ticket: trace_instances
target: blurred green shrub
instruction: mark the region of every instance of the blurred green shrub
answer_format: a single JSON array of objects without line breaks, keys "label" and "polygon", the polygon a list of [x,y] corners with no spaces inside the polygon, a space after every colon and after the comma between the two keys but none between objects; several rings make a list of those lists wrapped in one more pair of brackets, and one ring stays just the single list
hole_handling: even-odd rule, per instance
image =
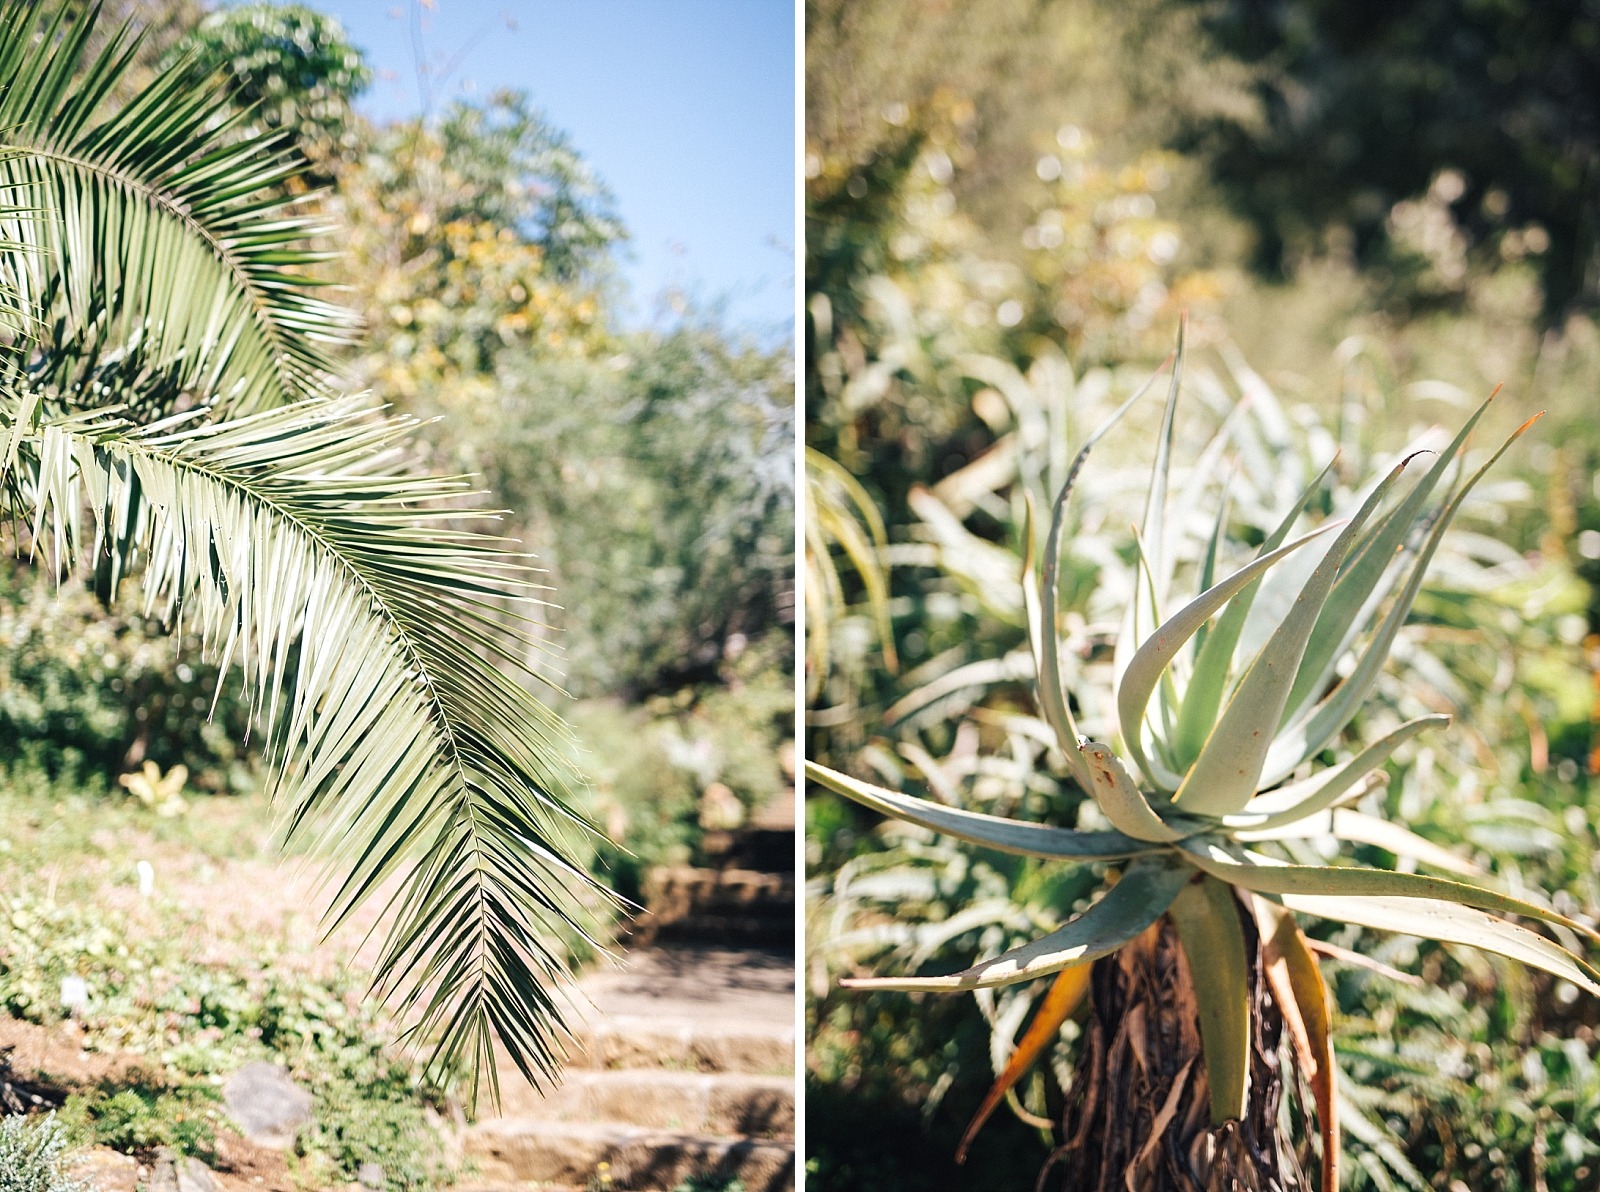
[{"label": "blurred green shrub", "polygon": [[82,585],[70,581],[57,592],[35,568],[0,559],[0,745],[5,765],[43,766],[50,774],[101,775],[107,780],[149,758],[167,769],[183,763],[194,775],[195,789],[236,794],[252,787],[253,765],[247,745],[248,711],[235,686],[225,682],[217,698],[218,671],[202,661],[198,641],[171,638],[160,626],[134,613],[110,614]]},{"label": "blurred green shrub", "polygon": [[685,327],[666,333],[642,333],[619,340],[610,359],[557,361],[522,355],[507,361],[499,374],[500,395],[480,416],[496,428],[474,441],[480,465],[496,490],[529,518],[527,538],[551,569],[569,688],[582,695],[608,691],[636,697],[712,678],[724,657],[792,619],[794,506],[792,381],[785,354],[739,347],[713,328]]},{"label": "blurred green shrub", "polygon": [[582,759],[592,783],[589,814],[620,847],[601,846],[597,862],[624,897],[640,898],[646,872],[653,866],[704,863],[700,852],[702,799],[713,785],[725,786],[738,801],[747,819],[794,781],[779,762],[783,749],[792,747],[794,690],[786,663],[793,645],[780,634],[769,634],[722,667],[722,681],[653,695],[641,704],[629,705],[614,699],[582,700],[565,709],[586,749]]}]

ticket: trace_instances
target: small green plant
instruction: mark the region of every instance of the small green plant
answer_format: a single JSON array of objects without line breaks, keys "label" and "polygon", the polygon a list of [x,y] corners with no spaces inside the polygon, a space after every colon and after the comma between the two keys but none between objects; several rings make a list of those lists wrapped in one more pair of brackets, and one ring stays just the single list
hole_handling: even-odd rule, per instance
[{"label": "small green plant", "polygon": [[[70,1095],[60,1115],[73,1140],[144,1154],[161,1145],[205,1159],[214,1154],[216,1132],[226,1121],[216,1081],[252,1059],[279,1060],[314,1097],[313,1118],[296,1141],[297,1168],[319,1186],[353,1181],[363,1162],[381,1165],[389,1192],[410,1192],[447,1183],[452,1172],[427,1113],[441,1098],[413,1064],[392,1057],[393,1030],[345,978],[312,976],[284,963],[267,941],[253,941],[249,960],[201,964],[183,946],[201,924],[194,916],[174,915],[154,935],[130,935],[113,913],[101,910],[92,896],[63,905],[21,892],[0,902],[9,929],[0,939],[0,1009],[28,1021],[51,1025],[63,1015],[59,993],[64,976],[84,980],[89,1002],[76,1011],[86,1050],[142,1054],[153,1074],[108,1080]],[[31,864],[48,855],[30,850],[22,859]],[[0,884],[17,871],[0,867]]]},{"label": "small green plant", "polygon": [[146,759],[140,771],[122,774],[117,781],[145,808],[164,818],[184,814],[188,805],[182,793],[188,783],[189,773],[187,767],[179,764],[164,774],[155,762]]},{"label": "small green plant", "polygon": [[730,1178],[703,1174],[691,1176],[673,1188],[671,1192],[746,1192],[746,1186],[742,1180],[736,1177]]},{"label": "small green plant", "polygon": [[67,1131],[53,1114],[40,1119],[12,1116],[0,1116],[0,1192],[90,1192],[89,1185],[67,1173],[68,1143]]},{"label": "small green plant", "polygon": [[122,1086],[107,1084],[95,1090],[70,1096],[62,1108],[61,1119],[72,1134],[86,1144],[104,1146],[126,1153],[148,1154],[158,1147],[168,1147],[181,1154],[210,1160],[215,1154],[215,1127],[219,1119],[218,1094],[210,1085],[188,1082],[175,1086],[142,1081]]},{"label": "small green plant", "polygon": [[[1269,1060],[1283,1037],[1311,1091],[1322,1142],[1322,1188],[1338,1188],[1339,1120],[1328,994],[1311,948],[1292,912],[1473,947],[1512,958],[1600,995],[1600,972],[1566,947],[1502,916],[1542,921],[1593,940],[1594,929],[1529,898],[1417,873],[1310,862],[1300,843],[1332,837],[1461,874],[1477,872],[1465,860],[1393,822],[1346,806],[1388,781],[1383,766],[1401,744],[1448,717],[1420,715],[1344,757],[1332,753],[1375,685],[1447,528],[1471,488],[1531,422],[1518,429],[1482,464],[1432,501],[1487,407],[1486,402],[1407,491],[1400,480],[1416,459],[1409,456],[1364,492],[1356,512],[1289,539],[1322,482],[1319,476],[1242,567],[1225,571],[1227,515],[1218,513],[1196,574],[1198,594],[1180,605],[1172,599],[1176,529],[1166,496],[1183,353],[1181,339],[1136,550],[1136,578],[1116,646],[1113,699],[1128,767],[1109,747],[1079,734],[1057,629],[1064,512],[1074,479],[1102,429],[1084,445],[1061,485],[1037,578],[1031,556],[1024,563],[1023,597],[1040,703],[1065,763],[1095,809],[1084,831],[979,814],[887,790],[808,762],[808,777],[874,810],[1000,852],[1061,862],[1108,864],[1100,898],[1054,931],[959,973],[843,981],[847,987],[911,991],[987,990],[1053,975],[1054,985],[970,1128],[967,1141],[1095,987],[1089,1052],[1072,1081],[1068,1128],[1100,1130],[1091,1146],[1062,1148],[1077,1187],[1166,1187],[1155,1165],[1161,1135],[1187,1155],[1210,1119],[1212,1174],[1274,1171],[1295,1142],[1282,1136],[1283,1070]],[[1132,1021],[1153,1022],[1176,1061],[1131,1092],[1114,1058]],[[1177,984],[1150,984],[1161,972]]]}]

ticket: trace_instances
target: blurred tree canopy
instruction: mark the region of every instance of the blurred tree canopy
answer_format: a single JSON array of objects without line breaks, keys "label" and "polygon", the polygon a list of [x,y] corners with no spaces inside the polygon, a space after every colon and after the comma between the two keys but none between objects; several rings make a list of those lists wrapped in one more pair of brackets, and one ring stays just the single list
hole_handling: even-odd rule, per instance
[{"label": "blurred tree canopy", "polygon": [[368,383],[408,398],[431,386],[456,405],[470,404],[491,390],[498,355],[512,347],[564,353],[602,350],[608,251],[623,235],[608,195],[562,138],[517,95],[499,94],[485,111],[457,103],[436,126],[417,119],[370,131],[362,158],[342,171],[335,196],[343,237],[338,267],[368,325],[367,350],[357,369]]},{"label": "blurred tree canopy", "polygon": [[793,379],[785,359],[731,342],[718,327],[691,323],[663,334],[639,333],[618,337],[611,357],[554,359],[527,352],[510,356],[499,372],[492,451],[481,462],[491,483],[514,507],[532,512],[528,537],[553,570],[566,642],[567,686],[580,693],[622,692],[635,697],[686,683],[707,681],[754,640],[793,619]]},{"label": "blurred tree canopy", "polygon": [[1596,264],[1600,205],[1600,10],[1577,0],[1410,0],[1223,0],[1208,8],[1207,28],[1217,45],[1249,70],[1258,104],[1248,117],[1193,121],[1180,141],[1203,155],[1228,202],[1256,230],[1255,266],[1280,276],[1296,257],[1315,251],[1329,229],[1346,229],[1351,248],[1360,263],[1394,263],[1395,205],[1428,194],[1444,205],[1470,252],[1481,258],[1536,259],[1547,324],[1600,296]]},{"label": "blurred tree canopy", "polygon": [[225,72],[236,103],[251,110],[261,128],[288,131],[310,161],[325,168],[329,160],[352,157],[362,143],[351,104],[371,83],[372,73],[357,49],[348,41],[339,23],[305,6],[257,3],[213,12],[200,21],[191,34],[174,48],[193,55],[199,73]]}]

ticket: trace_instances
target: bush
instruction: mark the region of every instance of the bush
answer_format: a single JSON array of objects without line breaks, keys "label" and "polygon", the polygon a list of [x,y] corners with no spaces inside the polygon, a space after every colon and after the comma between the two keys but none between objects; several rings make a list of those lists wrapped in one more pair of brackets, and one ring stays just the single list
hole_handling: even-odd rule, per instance
[{"label": "bush", "polygon": [[67,1134],[62,1124],[52,1115],[37,1120],[20,1117],[0,1117],[0,1192],[90,1192],[87,1184],[69,1175],[66,1170]]},{"label": "bush", "polygon": [[[212,713],[220,676],[215,666],[201,661],[198,641],[168,636],[159,625],[130,611],[110,614],[82,584],[66,583],[57,591],[40,571],[0,559],[0,767],[32,762],[53,776],[100,776],[103,781],[150,758],[165,769],[183,763],[195,774],[196,788],[236,794],[253,787],[251,754],[245,745],[249,714],[232,686],[226,686]],[[138,605],[131,592],[123,607]]]}]

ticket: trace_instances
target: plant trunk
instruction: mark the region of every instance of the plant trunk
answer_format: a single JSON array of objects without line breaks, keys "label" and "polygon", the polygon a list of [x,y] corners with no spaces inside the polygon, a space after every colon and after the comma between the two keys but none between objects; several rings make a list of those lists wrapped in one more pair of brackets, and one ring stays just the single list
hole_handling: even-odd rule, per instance
[{"label": "plant trunk", "polygon": [[1250,965],[1252,1053],[1245,1119],[1211,1127],[1208,1089],[1189,963],[1172,922],[1165,917],[1120,951],[1095,963],[1091,977],[1090,1016],[1064,1113],[1064,1139],[1041,1174],[1037,1188],[1060,1187],[1079,1192],[1307,1192],[1298,1152],[1283,1120],[1282,1017],[1264,977],[1259,936],[1250,915],[1240,913]]}]

